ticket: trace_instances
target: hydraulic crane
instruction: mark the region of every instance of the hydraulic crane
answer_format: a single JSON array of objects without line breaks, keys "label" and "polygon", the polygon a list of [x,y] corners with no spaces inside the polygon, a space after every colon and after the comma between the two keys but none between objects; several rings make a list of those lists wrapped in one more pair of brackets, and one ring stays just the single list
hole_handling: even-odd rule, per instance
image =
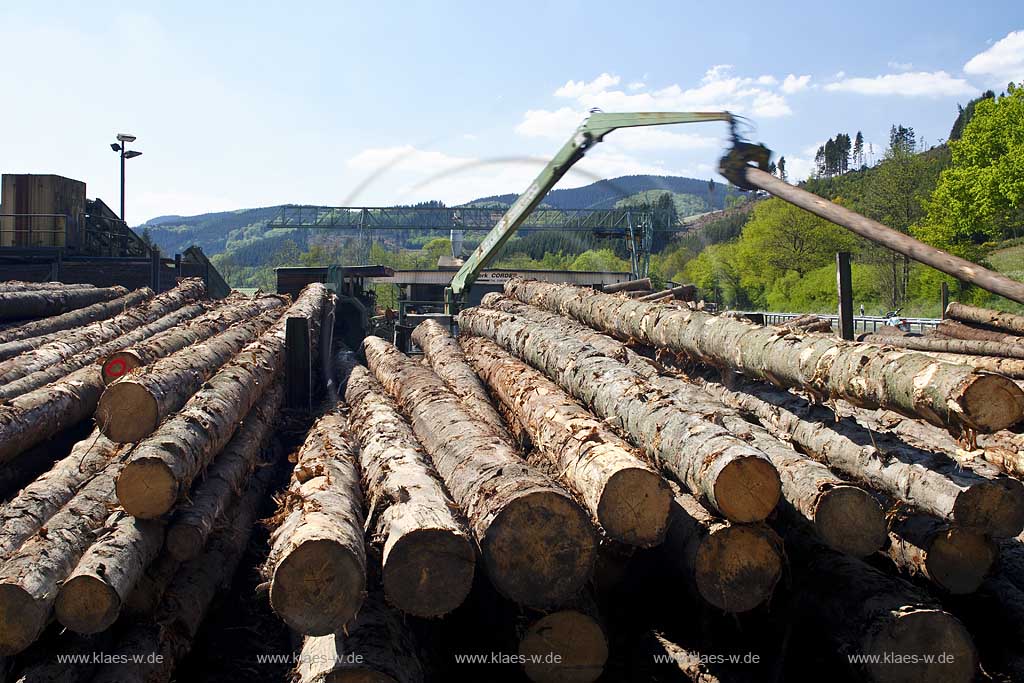
[{"label": "hydraulic crane", "polygon": [[762,169],[766,169],[770,152],[762,146],[739,142],[736,133],[736,117],[728,112],[660,112],[614,113],[592,112],[534,180],[525,192],[519,197],[491,230],[458,271],[445,291],[445,312],[451,315],[457,312],[466,292],[511,236],[540,203],[547,193],[590,148],[602,141],[607,134],[620,128],[718,121],[724,121],[732,126],[734,145],[746,145],[744,157],[745,161],[753,161]]}]

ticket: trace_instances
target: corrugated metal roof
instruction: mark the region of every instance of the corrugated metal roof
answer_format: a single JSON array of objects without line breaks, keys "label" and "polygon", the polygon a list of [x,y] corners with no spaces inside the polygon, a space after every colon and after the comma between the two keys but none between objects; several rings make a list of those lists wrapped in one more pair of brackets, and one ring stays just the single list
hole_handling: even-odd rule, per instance
[{"label": "corrugated metal roof", "polygon": [[[521,270],[484,270],[475,282],[479,284],[501,284],[514,277],[527,277],[547,282],[572,284],[584,286],[613,284],[630,280],[632,275],[627,272],[575,271]],[[455,271],[422,270],[397,270],[392,277],[378,277],[370,278],[370,282],[379,283],[430,285],[447,285],[455,275]]]}]

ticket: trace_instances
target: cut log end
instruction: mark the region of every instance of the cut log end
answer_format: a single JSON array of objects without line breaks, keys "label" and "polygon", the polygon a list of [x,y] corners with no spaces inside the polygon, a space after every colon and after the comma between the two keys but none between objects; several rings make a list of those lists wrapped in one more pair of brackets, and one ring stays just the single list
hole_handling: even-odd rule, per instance
[{"label": "cut log end", "polygon": [[576,610],[566,609],[545,616],[530,625],[520,642],[519,653],[525,660],[524,670],[528,678],[539,683],[589,683],[598,679],[601,675],[608,657],[608,644],[604,633],[597,621],[592,617]]},{"label": "cut log end", "polygon": [[714,606],[725,611],[736,613],[748,611],[758,606],[770,597],[782,572],[781,540],[769,529],[762,526],[741,526],[737,525],[720,529],[706,538],[697,551],[695,578],[698,590],[702,597]]},{"label": "cut log end", "polygon": [[767,459],[755,456],[736,457],[726,464],[717,476],[714,486],[715,503],[719,511],[729,520],[738,523],[749,523],[762,521],[767,518],[777,505],[781,495],[781,483],[777,470]]},{"label": "cut log end", "polygon": [[934,538],[928,550],[926,561],[928,576],[937,584],[954,594],[966,594],[975,592],[981,585],[998,557],[998,549],[990,539],[979,533],[955,527],[951,527],[943,533]]},{"label": "cut log end", "polygon": [[360,666],[355,668],[339,669],[332,671],[325,676],[321,678],[314,679],[315,683],[398,683],[395,678],[382,672]]},{"label": "cut log end", "polygon": [[984,433],[991,433],[1010,427],[1019,422],[1024,414],[1024,391],[1012,379],[994,374],[981,373],[974,377],[963,393],[959,402],[963,412],[963,421],[970,427]]},{"label": "cut log end", "polygon": [[74,577],[62,585],[55,604],[55,612],[59,622],[71,630],[81,634],[89,634],[98,633],[107,629],[117,620],[121,607],[121,599],[113,588],[96,577],[82,574]]},{"label": "cut log end", "polygon": [[481,545],[488,574],[496,588],[513,601],[534,608],[543,608],[558,604],[577,592],[589,577],[593,568],[596,552],[595,534],[589,518],[578,505],[565,495],[549,490],[538,490],[518,497],[506,505],[490,525]]},{"label": "cut log end", "polygon": [[[961,622],[949,614],[940,610],[920,609],[907,612],[894,619],[887,620],[884,628],[867,639],[865,653],[868,658],[878,657],[879,662],[865,666],[873,680],[902,683],[940,681],[949,683],[974,681],[978,660],[973,641]],[[921,661],[925,656],[932,661],[926,663]],[[913,663],[915,654],[918,662]]]},{"label": "cut log end", "polygon": [[104,384],[110,384],[115,381],[126,375],[132,370],[143,365],[137,354],[131,351],[121,351],[113,354],[104,361],[102,368],[102,375]]},{"label": "cut log end", "polygon": [[124,466],[117,479],[116,490],[118,500],[128,514],[145,519],[156,518],[171,510],[177,500],[178,492],[178,483],[173,473],[163,461],[157,458],[143,457]]},{"label": "cut log end", "polygon": [[366,581],[363,565],[350,551],[337,543],[327,540],[310,540],[295,548],[275,569],[271,585],[270,600],[273,608],[290,627],[305,635],[327,635],[337,630],[338,624],[346,624],[354,617],[364,598]]},{"label": "cut log end", "polygon": [[884,513],[875,498],[859,487],[851,486],[837,486],[823,493],[819,499],[815,512],[814,523],[816,532],[825,543],[834,549],[854,557],[865,557],[874,553],[884,547],[887,537],[887,528]]},{"label": "cut log end", "polygon": [[96,418],[97,423],[104,435],[117,443],[129,443],[136,442],[153,433],[160,423],[159,407],[154,397],[141,386],[131,381],[123,381],[109,385],[102,395],[97,407]]},{"label": "cut log end", "polygon": [[388,602],[405,612],[418,617],[440,617],[458,607],[470,592],[474,575],[475,550],[467,536],[445,529],[421,529],[406,534],[389,549],[383,568],[383,585]]},{"label": "cut log end", "polygon": [[645,468],[635,467],[621,469],[610,477],[602,493],[598,508],[598,517],[605,532],[614,540],[641,547],[651,547],[661,542],[667,529],[672,495],[670,488],[660,475]]},{"label": "cut log end", "polygon": [[202,552],[206,539],[200,530],[193,526],[182,524],[173,524],[166,530],[165,547],[174,559],[181,561],[187,561],[197,556]]},{"label": "cut log end", "polygon": [[30,594],[18,585],[5,584],[0,586],[0,656],[14,655],[24,650],[36,640],[46,625],[48,618],[48,610],[34,600]]},{"label": "cut log end", "polygon": [[954,519],[959,525],[983,530],[995,537],[1013,537],[1024,531],[1024,485],[1018,480],[1006,477],[992,480],[973,486],[958,496],[953,509]]}]

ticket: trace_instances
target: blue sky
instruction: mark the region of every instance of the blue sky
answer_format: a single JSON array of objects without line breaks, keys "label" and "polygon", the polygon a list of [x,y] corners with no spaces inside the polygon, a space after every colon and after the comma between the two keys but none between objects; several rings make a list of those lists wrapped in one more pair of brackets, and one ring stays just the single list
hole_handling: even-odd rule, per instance
[{"label": "blue sky", "polygon": [[[2,3],[0,16],[0,172],[58,173],[87,181],[89,193],[117,206],[119,165],[109,145],[117,131],[134,133],[143,156],[129,162],[127,214],[131,225],[165,213],[185,214],[284,203],[380,205],[437,198],[453,204],[486,194],[521,191],[593,105],[608,111],[731,109],[756,122],[756,138],[787,158],[792,171],[805,176],[815,148],[834,133],[862,131],[880,155],[892,123],[911,125],[931,144],[948,135],[957,107],[984,89],[1024,80],[1024,4],[1019,0],[982,2],[971,8],[953,2],[817,2],[482,3],[478,2],[150,3]],[[655,130],[615,132],[558,185],[563,188],[626,173],[659,173],[711,177],[725,143],[725,124],[692,124]]]}]

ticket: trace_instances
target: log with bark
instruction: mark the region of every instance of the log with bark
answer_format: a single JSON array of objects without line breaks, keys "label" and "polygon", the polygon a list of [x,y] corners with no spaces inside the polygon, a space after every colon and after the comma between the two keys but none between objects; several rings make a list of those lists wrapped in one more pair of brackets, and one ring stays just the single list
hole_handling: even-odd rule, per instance
[{"label": "log with bark", "polygon": [[651,290],[653,285],[649,277],[640,279],[632,280],[602,286],[602,291],[606,293],[611,293],[632,291],[641,290]]},{"label": "log with bark", "polygon": [[151,364],[184,348],[205,340],[227,329],[236,323],[245,321],[266,311],[273,310],[288,304],[287,298],[279,295],[262,295],[255,298],[233,294],[220,302],[217,307],[183,325],[167,330],[131,347],[115,352],[102,361],[104,382],[108,384],[124,376],[133,369]]},{"label": "log with bark", "polygon": [[88,437],[75,444],[68,456],[59,461],[49,470],[23,489],[17,496],[0,508],[0,558],[8,557],[41,528],[58,511],[73,498],[82,486],[111,463],[117,456],[122,447],[103,436],[98,429]]},{"label": "log with bark", "polygon": [[54,281],[44,282],[37,282],[10,280],[0,282],[0,292],[12,292],[31,291],[54,290],[79,289],[93,289],[96,285],[85,283],[66,283]]},{"label": "log with bark", "polygon": [[873,433],[850,418],[838,418],[835,413],[788,392],[760,383],[738,381],[731,387],[694,376],[704,389],[723,402],[756,418],[770,431],[780,438],[790,440],[797,448],[855,481],[903,501],[913,508],[959,525],[996,536],[1014,536],[1024,528],[1024,485],[982,464],[970,468],[938,452],[916,448],[886,434]]},{"label": "log with bark", "polygon": [[10,655],[22,651],[39,637],[49,620],[60,584],[72,571],[109,515],[109,508],[114,502],[114,480],[121,463],[114,462],[92,478],[72,499],[0,566],[0,655]]},{"label": "log with bark", "polygon": [[234,324],[222,332],[129,373],[107,387],[100,399],[96,413],[97,424],[107,437],[119,443],[137,442],[152,434],[165,418],[180,409],[211,376],[242,349],[269,328],[279,318],[279,312],[271,310]]},{"label": "log with bark", "polygon": [[936,327],[936,333],[947,338],[956,339],[1005,343],[1024,345],[1024,336],[1011,333],[989,330],[975,327],[949,319],[940,321]]},{"label": "log with bark", "polygon": [[209,309],[206,303],[193,303],[175,310],[149,324],[139,327],[124,335],[30,374],[0,387],[0,400],[13,398],[46,386],[62,379],[80,369],[85,368],[110,353],[186,322]]},{"label": "log with bark", "polygon": [[196,478],[233,436],[240,420],[258,401],[283,369],[286,319],[290,316],[310,319],[310,329],[315,331],[320,319],[320,311],[326,290],[322,284],[315,283],[306,287],[284,316],[259,338],[247,346],[214,374],[180,411],[163,422],[155,432],[134,447],[117,482],[118,500],[129,513],[144,518],[158,517],[168,512],[189,489]]},{"label": "log with bark", "polygon": [[692,496],[678,491],[673,500],[669,530],[661,550],[682,576],[687,590],[718,609],[733,613],[747,612],[768,600],[782,574],[783,560],[782,541],[770,528],[761,524],[731,524],[711,514]]},{"label": "log with bark", "polygon": [[1020,315],[971,306],[952,301],[947,307],[945,317],[962,322],[978,325],[1016,335],[1024,335],[1024,316]]},{"label": "log with bark", "polygon": [[383,588],[388,601],[404,612],[421,617],[441,617],[460,605],[471,590],[475,564],[475,549],[462,521],[456,515],[457,507],[447,493],[431,461],[394,403],[365,367],[355,366],[348,377],[345,399],[351,410],[349,423],[360,446],[360,459],[363,487],[367,497],[368,518],[366,525],[370,538],[381,546]]},{"label": "log with bark", "polygon": [[519,300],[571,316],[596,329],[658,347],[680,352],[707,363],[736,370],[753,378],[764,379],[785,387],[802,388],[820,397],[843,398],[862,407],[883,407],[956,430],[968,427],[985,433],[1005,428],[1024,419],[1024,392],[1008,378],[976,372],[968,367],[940,362],[922,354],[902,352],[889,348],[855,344],[820,335],[783,334],[775,328],[761,327],[695,310],[654,306],[565,285],[557,285],[515,278],[506,283],[506,293]]},{"label": "log with bark", "polygon": [[523,661],[523,671],[529,679],[537,683],[590,683],[601,678],[609,653],[608,640],[597,614],[597,609],[592,599],[585,592],[569,605],[534,619],[524,628],[519,640],[518,653]]},{"label": "log with bark", "polygon": [[893,346],[914,350],[978,356],[991,356],[1009,359],[1024,359],[1024,344],[992,341],[987,341],[956,339],[937,339],[926,337],[920,337],[902,336],[898,337],[875,334],[864,335],[862,341],[868,343]]},{"label": "log with bark", "polygon": [[180,565],[163,594],[154,617],[129,626],[121,636],[113,655],[124,659],[102,667],[93,679],[93,683],[166,683],[171,680],[175,665],[189,650],[209,607],[216,595],[229,585],[247,545],[258,515],[259,508],[278,468],[266,467],[252,478],[247,489],[226,513],[224,522],[210,538],[201,555]]},{"label": "log with bark", "polygon": [[156,321],[202,297],[205,293],[205,285],[201,279],[187,279],[173,289],[156,296],[109,319],[95,322],[70,332],[60,333],[54,341],[38,346],[31,344],[32,340],[24,340],[11,344],[29,344],[31,349],[0,364],[0,383],[9,383],[51,366],[57,365],[86,351],[94,350],[100,346]]},{"label": "log with bark", "polygon": [[[136,619],[152,617],[158,607],[164,593],[180,569],[182,563],[168,552],[163,550],[138,579],[128,598],[123,605],[123,613],[128,617]],[[230,507],[226,514],[230,516]],[[203,551],[204,547],[198,551]]]},{"label": "log with bark", "polygon": [[662,541],[667,526],[671,493],[665,480],[625,442],[542,374],[507,353],[488,339],[478,338],[462,338],[461,343],[469,361],[495,394],[529,433],[531,443],[543,453],[609,537],[620,542],[645,547],[656,545]]},{"label": "log with bark", "polygon": [[6,345],[11,342],[27,339],[35,340],[33,348],[53,340],[52,334],[67,331],[116,316],[127,308],[138,305],[153,295],[152,289],[142,288],[128,293],[121,297],[39,320],[5,330],[0,333],[0,359],[9,357],[14,354],[9,352]]},{"label": "log with bark", "polygon": [[407,621],[400,612],[389,606],[380,591],[374,591],[369,594],[358,615],[347,629],[326,635],[308,636],[304,639],[293,679],[298,683],[422,683],[425,679],[424,667],[420,660],[417,643]]},{"label": "log with bark", "polygon": [[541,472],[523,462],[509,444],[481,425],[435,373],[405,356],[392,345],[376,337],[367,337],[363,342],[368,365],[385,388],[396,399],[454,499],[465,514],[492,583],[503,595],[521,604],[541,608],[552,606],[576,593],[592,572],[595,554],[595,534],[588,516],[563,489]]},{"label": "log with bark", "polygon": [[[848,662],[862,671],[868,679],[879,682],[936,681],[953,682],[974,680],[978,662],[977,653],[970,635],[961,622],[944,610],[928,595],[905,581],[878,571],[860,561],[827,549],[794,530],[786,536],[786,547],[792,561],[794,585],[799,586],[798,612],[809,618],[809,623],[832,641],[840,654],[849,656]],[[853,657],[863,658],[861,662],[853,661]]]},{"label": "log with bark", "polygon": [[977,371],[993,373],[1014,380],[1024,379],[1024,360],[1016,358],[1009,358],[993,356],[982,356],[931,351],[917,351],[917,353],[930,357],[945,363],[950,363],[972,368]]},{"label": "log with bark", "polygon": [[283,398],[283,387],[279,384],[266,392],[258,404],[251,409],[230,441],[216,457],[202,479],[191,491],[186,502],[179,506],[167,528],[165,544],[166,551],[178,561],[189,560],[199,554],[219,520],[245,486],[271,439]]},{"label": "log with bark", "polygon": [[920,575],[949,593],[958,594],[973,593],[980,587],[992,568],[998,556],[998,547],[989,537],[974,531],[946,523],[927,515],[893,512],[889,526],[890,543],[886,553],[899,569],[910,576]]},{"label": "log with bark", "polygon": [[0,320],[15,320],[59,315],[71,310],[83,308],[90,305],[124,296],[127,291],[124,287],[116,286],[107,288],[65,288],[55,289],[0,292]]},{"label": "log with bark", "polygon": [[714,509],[731,521],[752,522],[765,519],[775,507],[780,497],[779,474],[764,454],[731,434],[725,429],[653,385],[631,368],[603,354],[593,347],[557,330],[499,310],[475,308],[464,310],[459,317],[460,331],[465,334],[487,337],[509,352],[543,371],[598,416],[616,422],[635,446],[642,448],[653,461],[659,463]]},{"label": "log with bark", "polygon": [[433,370],[445,383],[450,390],[459,397],[467,411],[493,430],[496,435],[510,443],[514,442],[505,422],[496,409],[489,394],[480,379],[468,363],[460,346],[447,330],[435,321],[428,319],[417,326],[413,331],[411,336],[414,343],[422,349],[425,357]]},{"label": "log with bark", "polygon": [[309,433],[300,451],[284,503],[278,514],[283,520],[271,537],[271,550],[263,571],[269,583],[271,605],[277,614],[294,630],[301,634],[323,636],[342,629],[357,613],[364,600],[366,587],[366,560],[363,536],[364,522],[356,446],[349,435],[346,417],[338,411],[320,418]]},{"label": "log with bark", "polygon": [[830,473],[827,467],[802,456],[758,425],[752,424],[735,410],[717,401],[697,387],[664,373],[664,369],[615,340],[568,319],[497,295],[488,294],[483,305],[507,312],[575,338],[610,358],[619,360],[645,379],[692,409],[702,413],[766,455],[780,474],[785,508],[811,525],[822,540],[837,550],[861,557],[871,554],[883,547],[886,539],[885,522],[881,508],[870,494]]},{"label": "log with bark", "polygon": [[61,585],[54,607],[57,619],[66,627],[80,634],[91,634],[106,630],[117,620],[123,605],[148,566],[154,561],[161,549],[164,538],[164,521],[133,518],[122,511],[116,511],[107,520],[104,527],[96,532],[96,540],[83,555],[74,569]]},{"label": "log with bark", "polygon": [[665,299],[679,299],[685,301],[692,301],[696,294],[696,287],[693,285],[681,285],[664,290],[654,292],[637,298],[636,301],[649,302],[659,301]]}]

